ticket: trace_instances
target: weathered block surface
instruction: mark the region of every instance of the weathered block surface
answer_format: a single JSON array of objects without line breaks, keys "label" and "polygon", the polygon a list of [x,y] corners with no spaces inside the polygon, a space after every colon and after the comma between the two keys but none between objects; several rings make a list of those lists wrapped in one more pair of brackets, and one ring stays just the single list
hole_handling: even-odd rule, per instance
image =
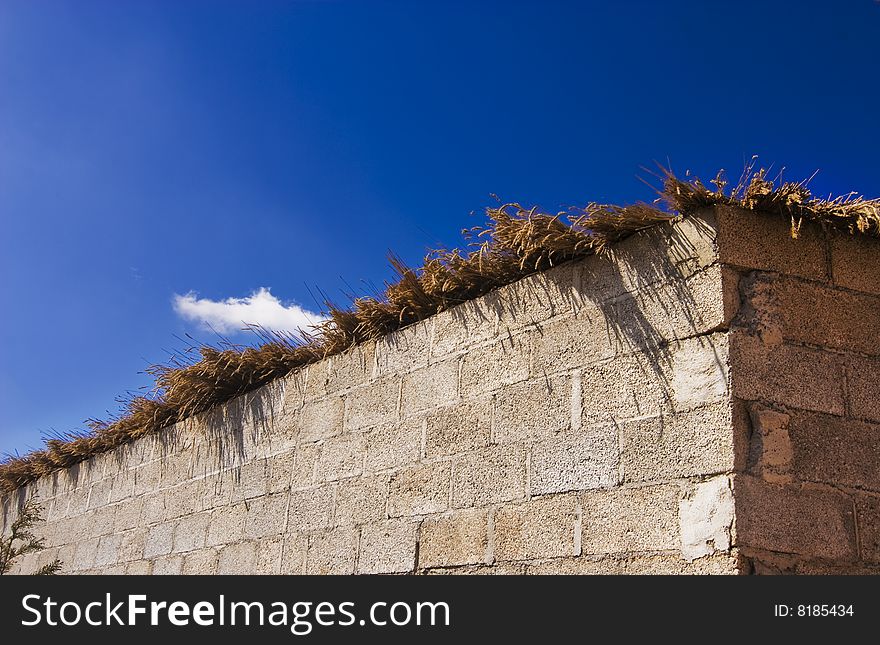
[{"label": "weathered block surface", "polygon": [[790,239],[788,222],[721,207],[703,216],[652,229],[620,242],[611,256],[586,258],[519,281],[410,327],[315,364],[203,415],[39,481],[3,499],[0,529],[7,530],[24,498],[37,493],[46,507],[46,551],[21,559],[17,572],[60,557],[67,573],[239,574],[462,573],[466,574],[836,572],[876,571],[880,561],[880,306],[878,243],[802,227],[800,239]]}]

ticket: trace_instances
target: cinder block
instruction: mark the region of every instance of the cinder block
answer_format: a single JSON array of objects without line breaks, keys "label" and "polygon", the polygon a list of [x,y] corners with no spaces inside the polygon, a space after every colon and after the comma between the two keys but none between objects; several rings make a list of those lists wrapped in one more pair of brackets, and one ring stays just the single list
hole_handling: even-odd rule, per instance
[{"label": "cinder block", "polygon": [[581,289],[585,297],[594,302],[600,302],[614,298],[629,292],[634,292],[673,280],[681,280],[714,263],[718,259],[715,248],[716,226],[714,215],[705,213],[698,217],[692,216],[676,222],[647,229],[629,237],[613,245],[609,255],[587,257],[579,263],[581,268]]},{"label": "cinder block", "polygon": [[288,534],[284,537],[283,544],[283,548],[279,573],[285,575],[302,575],[305,571],[305,565],[308,542],[307,536],[298,534]]},{"label": "cinder block", "polygon": [[398,471],[391,476],[389,484],[388,515],[392,517],[419,515],[444,511],[448,508],[450,495],[451,471],[451,462],[439,462],[437,463],[416,465]]},{"label": "cinder block", "polygon": [[294,370],[284,377],[278,380],[279,389],[281,396],[281,400],[275,411],[274,419],[280,423],[286,418],[296,413],[302,406],[307,396],[308,384],[308,367],[302,367]]},{"label": "cinder block", "polygon": [[764,214],[733,207],[721,206],[715,209],[718,225],[718,246],[720,258],[723,263],[750,269],[768,270],[818,280],[828,279],[827,266],[826,242],[820,228],[807,223],[801,227],[797,240],[791,236],[791,222],[782,217]]},{"label": "cinder block", "polygon": [[[75,563],[76,544],[72,543],[69,543],[57,548],[57,558],[61,560],[63,569],[73,566],[71,563]],[[125,562],[121,549],[117,552],[118,562]],[[121,540],[124,540],[124,536],[121,536]]]},{"label": "cinder block", "polygon": [[377,375],[381,377],[391,374],[407,372],[427,364],[430,356],[431,334],[432,320],[428,319],[408,326],[393,332],[379,339],[376,343],[376,353]]},{"label": "cinder block", "polygon": [[112,482],[111,480],[102,480],[93,484],[90,489],[88,507],[90,510],[107,506],[110,502],[110,498]]},{"label": "cinder block", "polygon": [[[332,356],[314,365],[322,365],[326,368],[323,372],[324,379],[323,390],[324,394],[330,394],[368,383],[373,377],[373,371],[376,361],[376,343],[370,340],[355,346],[346,352]],[[312,370],[310,365],[309,372],[310,379]]]},{"label": "cinder block", "polygon": [[492,400],[487,398],[458,403],[436,410],[427,417],[425,436],[425,454],[426,458],[456,454],[482,448],[488,445],[490,440],[492,416]]},{"label": "cinder block", "polygon": [[301,443],[309,443],[338,435],[342,432],[343,426],[344,403],[342,397],[330,395],[326,398],[306,403],[301,410],[299,417],[300,430],[299,439]]},{"label": "cinder block", "polygon": [[500,328],[515,328],[542,322],[555,316],[574,313],[580,301],[579,286],[576,282],[576,273],[578,269],[575,263],[570,262],[545,271],[538,275],[529,276],[510,284],[500,287],[495,294],[500,315]]},{"label": "cinder block", "polygon": [[781,345],[767,346],[758,338],[739,331],[730,334],[730,355],[732,392],[734,396],[746,400],[763,400],[802,409],[838,415],[843,415],[845,411],[844,392],[844,356],[804,347]]},{"label": "cinder block", "polygon": [[144,550],[144,557],[149,558],[167,554],[172,552],[174,528],[177,523],[172,521],[158,524],[150,528],[146,536]]},{"label": "cinder block", "polygon": [[847,369],[848,402],[851,415],[855,417],[880,422],[880,379],[880,359],[856,356],[850,356],[848,360]]},{"label": "cinder block", "polygon": [[792,411],[789,433],[793,450],[793,471],[797,479],[805,481],[822,482],[833,485],[867,489],[880,492],[880,426],[827,415]]},{"label": "cinder block", "polygon": [[727,472],[734,467],[734,437],[730,410],[728,404],[716,404],[685,413],[624,422],[620,425],[621,441],[621,462],[624,482],[646,482]]},{"label": "cinder block", "polygon": [[488,513],[484,510],[465,510],[446,515],[426,518],[421,527],[419,546],[419,568],[442,567],[471,564],[480,564],[487,561],[488,535]]},{"label": "cinder block", "polygon": [[452,505],[456,508],[484,505],[521,499],[525,496],[525,448],[519,445],[512,444],[493,446],[463,455],[453,466]]},{"label": "cinder block", "polygon": [[[266,459],[258,459],[243,464],[230,472],[235,481],[235,485],[232,489],[231,499],[232,503],[265,495],[268,489],[268,465]],[[175,491],[174,496],[177,497],[181,494]]]},{"label": "cinder block", "polygon": [[190,479],[193,474],[193,460],[194,456],[193,452],[186,450],[184,446],[174,446],[175,451],[160,455],[160,487],[163,488],[173,487]]},{"label": "cinder block", "polygon": [[333,512],[333,488],[329,484],[321,487],[292,491],[290,495],[288,526],[287,530],[291,532],[305,532],[328,528],[331,524]]},{"label": "cinder block", "polygon": [[880,563],[880,496],[858,495],[854,495],[860,550],[860,556],[863,561],[874,563]]},{"label": "cinder block", "polygon": [[581,554],[575,535],[580,529],[580,518],[576,497],[569,495],[560,495],[537,498],[518,504],[499,507],[494,514],[494,558],[500,561],[511,561],[553,557],[574,556]]},{"label": "cinder block", "polygon": [[209,523],[211,517],[208,512],[182,517],[174,529],[173,552],[178,553],[195,550],[204,547]]},{"label": "cinder block", "polygon": [[683,280],[672,280],[658,286],[618,297],[602,305],[608,327],[607,335],[612,334],[616,342],[617,352],[630,353],[661,347],[672,341],[691,337],[723,327],[727,321],[723,291],[724,282],[720,265],[713,265]]},{"label": "cinder block", "polygon": [[467,301],[446,311],[439,313],[433,317],[433,337],[431,349],[431,357],[442,357],[457,353],[473,345],[489,341],[497,335],[500,312],[497,295],[493,292],[475,300]]},{"label": "cinder block", "polygon": [[623,565],[623,559],[615,557],[602,557],[588,556],[586,557],[564,557],[549,559],[543,559],[528,563],[526,570],[527,575],[614,575],[620,573]]},{"label": "cinder block", "polygon": [[318,477],[320,481],[330,481],[358,475],[362,472],[363,467],[366,439],[364,433],[357,432],[344,434],[327,440],[323,445],[321,457],[318,468]]},{"label": "cinder block", "polygon": [[752,429],[750,440],[749,472],[760,476],[765,480],[777,483],[787,483],[793,480],[792,471],[793,451],[789,428],[791,415],[757,404],[752,404],[749,409]]},{"label": "cinder block", "polygon": [[234,478],[230,476],[230,472],[218,472],[201,480],[201,502],[196,506],[201,510],[211,510],[231,504],[235,485]]},{"label": "cinder block", "polygon": [[143,497],[136,497],[123,503],[116,505],[115,510],[114,531],[119,532],[140,526],[142,513],[143,501]]},{"label": "cinder block", "polygon": [[109,503],[116,503],[131,497],[134,493],[134,475],[123,467],[116,474],[113,479]]},{"label": "cinder block", "polygon": [[203,480],[186,482],[166,491],[165,500],[165,514],[167,519],[171,519],[190,514],[201,509],[204,491],[203,487],[204,485]]},{"label": "cinder block", "polygon": [[243,502],[239,504],[217,508],[212,512],[207,532],[206,541],[206,546],[216,546],[239,541],[243,537],[244,526],[247,510]]},{"label": "cinder block", "polygon": [[122,533],[118,553],[118,561],[123,562],[128,562],[142,560],[144,556],[145,539],[147,530],[142,528],[138,528]]},{"label": "cinder block", "polygon": [[183,560],[182,573],[186,575],[216,575],[218,564],[218,553],[216,549],[202,549],[188,553],[184,556]]},{"label": "cinder block", "polygon": [[[608,312],[595,305],[590,305],[582,308],[575,317],[565,318],[541,325],[532,333],[532,367],[531,374],[536,377],[541,377],[547,374],[582,367],[616,355],[618,344],[606,316]],[[466,384],[463,378],[463,389]]]},{"label": "cinder block", "polygon": [[720,333],[707,336],[690,339],[676,343],[672,350],[672,389],[674,396],[676,411],[684,411],[725,400],[728,396],[728,371],[729,349],[726,334]]},{"label": "cinder block", "polygon": [[467,575],[471,576],[476,575],[525,575],[525,565],[521,563],[497,563],[491,566],[485,565],[468,565],[455,567],[426,569],[419,571],[425,575]]},{"label": "cinder block", "polygon": [[367,574],[394,573],[405,573],[414,571],[416,562],[417,524],[407,519],[393,519],[385,521],[367,524],[361,529],[358,563],[358,573]]},{"label": "cinder block", "polygon": [[150,575],[152,572],[152,561],[146,560],[127,562],[125,570],[126,575]]},{"label": "cinder block", "polygon": [[357,529],[343,529],[339,528],[323,534],[314,535],[310,537],[306,562],[306,575],[349,575],[354,573],[357,553],[359,535]]},{"label": "cinder block", "polygon": [[[301,423],[301,406],[297,408],[275,416],[270,419],[266,429],[265,444],[263,452],[268,456],[293,450],[301,439],[300,435]],[[293,386],[287,386],[289,390]]]},{"label": "cinder block", "polygon": [[[89,486],[82,486],[71,491],[65,498],[67,503],[53,504],[53,512],[59,516],[49,519],[56,519],[67,518],[84,513],[88,507]],[[0,535],[4,529],[6,525],[0,519]],[[142,503],[142,499],[138,497],[138,503]]]},{"label": "cinder block", "polygon": [[877,258],[880,257],[880,241],[866,236],[855,236],[845,233],[837,232],[832,235],[831,242],[831,254],[833,282],[837,285],[865,293],[880,295],[880,263]]},{"label": "cinder block", "polygon": [[119,549],[122,538],[120,534],[104,536],[99,539],[96,551],[94,565],[97,567],[106,567],[110,565],[116,565],[119,561]]},{"label": "cinder block", "polygon": [[283,453],[274,455],[267,459],[267,470],[268,492],[273,493],[287,491],[291,487],[292,474],[295,468],[296,455],[296,451],[292,450]]},{"label": "cinder block", "polygon": [[220,549],[217,574],[222,575],[244,575],[253,574],[255,570],[257,561],[256,546],[254,542],[241,542],[228,545]]},{"label": "cinder block", "polygon": [[643,353],[619,356],[584,368],[581,377],[582,407],[582,424],[587,425],[617,421],[672,411],[672,385],[667,374],[669,358]]},{"label": "cinder block", "polygon": [[283,493],[278,493],[248,500],[245,505],[247,509],[244,526],[244,537],[249,538],[261,538],[282,533],[286,527],[288,495]]},{"label": "cinder block", "polygon": [[532,448],[530,482],[531,495],[535,495],[614,486],[618,483],[619,459],[618,433],[615,425],[592,426],[567,436],[536,443]]},{"label": "cinder block", "polygon": [[458,359],[452,359],[439,363],[435,363],[404,375],[402,380],[401,413],[402,417],[409,417],[419,412],[433,408],[455,400],[458,395],[458,385],[459,363]]},{"label": "cinder block", "polygon": [[664,554],[637,555],[623,559],[620,573],[628,575],[741,575],[744,567],[738,554],[721,552],[689,561],[674,553]]},{"label": "cinder block", "polygon": [[351,391],[345,398],[346,413],[345,420],[345,429],[350,430],[355,430],[370,426],[395,422],[398,418],[398,411],[400,382],[398,378],[391,377]]},{"label": "cinder block", "polygon": [[168,555],[154,559],[152,567],[151,575],[180,575],[182,571],[183,557],[178,555]]},{"label": "cinder block", "polygon": [[860,294],[805,281],[771,274],[758,274],[743,280],[741,288],[750,306],[743,310],[743,315],[737,320],[738,324],[749,327],[760,325],[774,327],[784,340],[842,350],[877,355],[880,351],[874,340],[880,331],[880,296]]},{"label": "cinder block", "polygon": [[151,461],[140,466],[133,471],[134,479],[134,495],[140,497],[152,493],[157,490],[161,480],[160,473],[160,466],[158,461]]},{"label": "cinder block", "polygon": [[295,462],[293,470],[291,474],[291,488],[299,488],[308,487],[314,484],[317,480],[317,470],[321,455],[322,446],[319,442],[318,443],[303,444],[297,447],[295,453]]},{"label": "cinder block", "polygon": [[256,563],[254,573],[258,575],[278,575],[281,571],[283,554],[282,553],[284,539],[282,535],[271,537],[254,540],[256,552]]},{"label": "cinder block", "polygon": [[335,509],[335,525],[344,525],[359,524],[385,519],[386,506],[389,496],[389,478],[386,474],[364,477],[352,478],[339,482],[337,486]]},{"label": "cinder block", "polygon": [[399,424],[380,425],[370,431],[366,435],[366,452],[364,466],[367,471],[379,471],[403,466],[417,462],[421,453],[423,418],[407,419]]},{"label": "cinder block", "polygon": [[529,442],[550,438],[568,429],[571,424],[572,407],[571,402],[572,393],[571,378],[566,376],[557,376],[542,378],[504,387],[495,396],[495,415],[493,441],[500,443],[506,443],[520,441]]},{"label": "cinder block", "polygon": [[518,334],[520,335],[506,337],[491,345],[473,348],[462,358],[460,385],[461,391],[473,396],[527,379],[529,374],[529,334]]},{"label": "cinder block", "polygon": [[166,518],[165,509],[165,492],[160,492],[144,497],[142,513],[142,520],[145,525],[151,525],[162,521]]},{"label": "cinder block", "polygon": [[728,552],[731,545],[731,533],[735,515],[734,500],[730,481],[727,476],[719,476],[696,484],[687,491],[685,497],[679,502],[679,518],[681,541],[681,554],[686,560],[691,561],[713,554],[717,551]]},{"label": "cinder block", "polygon": [[679,487],[674,483],[654,486],[588,491],[582,495],[583,512],[582,523],[582,549],[584,554],[601,554],[678,549],[680,544],[678,511],[679,497]]},{"label": "cinder block", "polygon": [[737,475],[734,479],[734,496],[736,508],[736,530],[735,545],[840,561],[854,560],[857,556],[852,501],[844,494],[835,491],[802,487],[798,485],[776,485],[745,475]]},{"label": "cinder block", "polygon": [[676,553],[654,553],[652,554],[589,556],[574,558],[558,558],[529,564],[527,574],[532,575],[734,575],[740,573],[739,559],[735,555],[719,554],[705,557],[689,562]]}]

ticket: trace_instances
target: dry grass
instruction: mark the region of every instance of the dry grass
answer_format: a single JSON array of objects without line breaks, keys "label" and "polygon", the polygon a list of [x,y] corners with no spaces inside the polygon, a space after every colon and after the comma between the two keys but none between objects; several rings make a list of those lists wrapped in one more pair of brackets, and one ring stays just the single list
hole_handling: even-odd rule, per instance
[{"label": "dry grass", "polygon": [[263,342],[259,347],[200,347],[192,357],[182,356],[168,364],[149,369],[156,382],[153,395],[130,398],[119,416],[109,421],[89,421],[90,432],[47,440],[45,448],[22,456],[8,456],[0,466],[0,489],[8,491],[57,470],[62,469],[207,410],[283,376],[296,369],[435,314],[525,276],[580,257],[602,252],[611,244],[639,230],[722,203],[790,218],[794,237],[805,220],[857,234],[880,236],[880,201],[863,199],[852,194],[832,199],[813,198],[804,182],[775,184],[749,166],[735,188],[729,192],[721,174],[707,187],[699,179],[681,180],[665,170],[660,197],[668,211],[644,203],[624,207],[596,204],[552,215],[514,203],[487,209],[488,224],[465,232],[470,250],[437,250],[427,256],[421,269],[408,268],[397,256],[390,259],[398,279],[386,286],[384,298],[358,297],[349,310],[326,302],[328,319],[299,338],[256,330]]},{"label": "dry grass", "polygon": [[779,215],[790,220],[792,225],[792,236],[797,237],[803,222],[813,222],[822,226],[857,234],[880,237],[880,199],[867,199],[853,192],[839,197],[820,198],[813,196],[807,186],[808,180],[800,182],[785,182],[768,180],[765,169],[754,171],[755,158],[747,165],[736,186],[730,191],[725,191],[727,181],[722,170],[710,183],[715,187],[710,189],[698,179],[681,180],[665,169],[661,198],[671,209],[685,216],[704,208],[716,205],[733,205],[757,212]]}]

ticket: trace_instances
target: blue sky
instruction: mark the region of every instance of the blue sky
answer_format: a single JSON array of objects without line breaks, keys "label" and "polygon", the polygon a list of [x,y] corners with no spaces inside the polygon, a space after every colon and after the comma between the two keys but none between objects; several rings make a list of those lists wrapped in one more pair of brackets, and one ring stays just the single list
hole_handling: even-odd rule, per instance
[{"label": "blue sky", "polygon": [[390,276],[384,256],[391,248],[415,265],[429,246],[458,244],[460,229],[480,223],[490,193],[553,210],[594,200],[623,203],[654,196],[634,177],[655,160],[711,177],[720,166],[736,175],[751,154],[799,179],[821,169],[812,185],[816,192],[880,194],[880,67],[880,5],[873,2],[498,2],[64,2],[2,0],[0,9],[0,453],[39,447],[43,433],[81,428],[84,419],[117,410],[116,396],[149,384],[143,367],[164,360],[184,333],[211,341],[199,317],[222,322],[225,300],[290,322],[318,308],[309,290],[343,300],[343,289],[368,290]]}]

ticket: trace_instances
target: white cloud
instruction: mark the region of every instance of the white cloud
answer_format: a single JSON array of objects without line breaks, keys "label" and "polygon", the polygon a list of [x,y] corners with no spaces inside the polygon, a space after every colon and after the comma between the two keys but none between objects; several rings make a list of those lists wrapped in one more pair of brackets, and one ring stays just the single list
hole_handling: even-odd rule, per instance
[{"label": "white cloud", "polygon": [[242,330],[246,325],[257,325],[273,331],[296,332],[298,328],[308,330],[310,326],[322,320],[321,316],[305,309],[294,303],[285,305],[271,293],[269,288],[262,287],[249,296],[242,298],[229,298],[219,301],[198,297],[192,292],[185,295],[174,295],[173,305],[175,312],[184,319],[200,323],[207,328],[212,328],[221,333],[229,333]]}]

